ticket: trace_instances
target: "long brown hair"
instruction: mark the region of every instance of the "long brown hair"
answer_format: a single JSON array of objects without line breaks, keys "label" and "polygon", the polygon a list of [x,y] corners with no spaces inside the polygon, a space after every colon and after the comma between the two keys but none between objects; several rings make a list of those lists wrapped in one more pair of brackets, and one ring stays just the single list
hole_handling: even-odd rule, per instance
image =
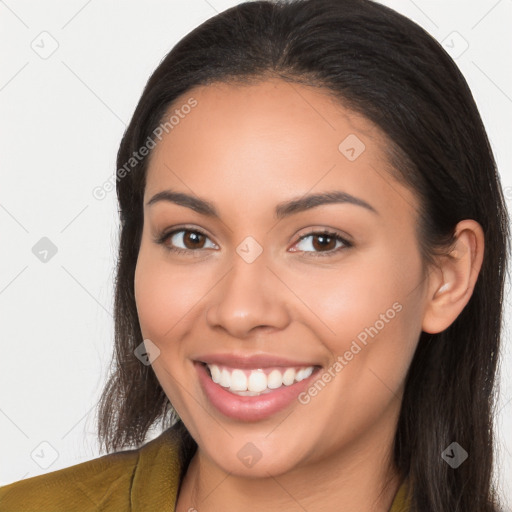
[{"label": "long brown hair", "polygon": [[[272,77],[324,88],[346,106],[372,120],[392,141],[390,156],[398,178],[416,193],[420,206],[419,241],[425,263],[451,242],[456,223],[467,218],[480,222],[485,234],[485,259],[470,301],[450,327],[437,334],[422,333],[407,377],[394,445],[394,465],[412,482],[412,510],[428,512],[495,512],[497,500],[492,485],[494,392],[501,333],[504,280],[510,248],[509,220],[499,177],[484,126],[466,81],[451,58],[427,32],[407,18],[386,7],[368,0],[278,0],[241,3],[211,18],[187,35],[171,50],[151,76],[121,142],[117,159],[117,191],[121,224],[115,296],[115,349],[112,372],[100,401],[98,431],[102,444],[108,452],[143,444],[150,428],[160,421],[163,427],[175,426],[182,440],[182,459],[186,466],[197,446],[177,416],[150,366],[142,364],[134,355],[134,349],[143,342],[134,297],[134,274],[143,226],[143,202],[147,157],[127,170],[126,165],[133,153],[146,144],[175,100],[195,86],[218,82],[249,81]],[[455,470],[441,459],[441,452],[455,440],[470,454],[468,460]]]}]

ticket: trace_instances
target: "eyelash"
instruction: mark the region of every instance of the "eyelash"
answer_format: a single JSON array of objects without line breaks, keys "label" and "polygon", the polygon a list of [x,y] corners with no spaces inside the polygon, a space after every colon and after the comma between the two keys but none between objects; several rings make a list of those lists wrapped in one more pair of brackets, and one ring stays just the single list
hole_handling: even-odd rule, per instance
[{"label": "eyelash", "polygon": [[[339,247],[335,249],[323,252],[303,251],[298,250],[295,252],[303,252],[311,255],[314,257],[327,257],[336,254],[342,250],[353,247],[353,244],[338,234],[327,230],[317,231],[308,233],[300,237],[294,245],[298,244],[302,240],[309,237],[323,235],[343,243],[344,247]],[[182,228],[184,227],[168,232],[164,232],[154,240],[156,243],[162,245],[170,252],[182,255],[188,255],[199,252],[201,250],[185,249],[169,246],[166,244],[167,240],[177,233],[186,232],[199,234],[207,238],[210,238],[205,233],[198,229]]]}]

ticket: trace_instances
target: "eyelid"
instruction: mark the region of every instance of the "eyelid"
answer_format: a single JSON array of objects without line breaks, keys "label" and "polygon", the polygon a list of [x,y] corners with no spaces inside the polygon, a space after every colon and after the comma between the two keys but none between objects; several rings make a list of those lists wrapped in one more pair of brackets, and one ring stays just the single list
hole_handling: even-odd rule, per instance
[{"label": "eyelid", "polygon": [[[353,247],[354,244],[349,235],[340,234],[338,230],[324,227],[309,227],[302,235],[298,235],[298,238],[292,247],[296,245],[306,238],[323,235],[341,242],[344,246],[326,251],[308,251],[294,250],[291,252],[302,252],[314,257],[331,256],[337,254],[342,250]],[[204,230],[195,226],[187,225],[180,225],[165,230],[160,234],[155,237],[154,242],[161,245],[165,246],[168,251],[179,254],[184,254],[197,256],[205,250],[212,248],[184,249],[177,247],[167,247],[166,241],[177,233],[184,232],[194,232],[206,237],[216,246],[219,247]]]},{"label": "eyelid", "polygon": [[297,242],[305,237],[311,235],[326,234],[335,235],[345,240],[346,244],[355,244],[353,237],[347,233],[338,229],[329,227],[322,225],[314,225],[303,229],[299,231]]},{"label": "eyelid", "polygon": [[191,249],[184,249],[180,247],[170,246],[166,245],[168,240],[178,233],[183,232],[192,232],[200,234],[210,240],[217,248],[218,246],[205,231],[194,226],[185,226],[175,226],[164,230],[159,234],[156,235],[153,240],[156,244],[161,246],[170,254],[181,255],[194,258],[204,257],[204,250],[198,249],[195,250]]},{"label": "eyelid", "polygon": [[329,228],[308,228],[308,231],[304,234],[299,236],[298,240],[294,243],[292,247],[300,243],[304,239],[317,236],[324,235],[337,241],[342,243],[342,246],[326,251],[308,251],[294,250],[291,252],[302,252],[308,255],[308,257],[333,257],[341,252],[354,246],[354,242],[352,242],[351,237],[340,234],[338,230],[334,230]]},{"label": "eyelid", "polygon": [[[166,239],[179,232],[183,231],[196,232],[210,239],[210,241],[212,237],[204,230],[195,226],[189,225],[180,225],[165,229],[155,236],[154,241],[157,243],[164,243]],[[217,244],[212,240],[213,243]]]}]

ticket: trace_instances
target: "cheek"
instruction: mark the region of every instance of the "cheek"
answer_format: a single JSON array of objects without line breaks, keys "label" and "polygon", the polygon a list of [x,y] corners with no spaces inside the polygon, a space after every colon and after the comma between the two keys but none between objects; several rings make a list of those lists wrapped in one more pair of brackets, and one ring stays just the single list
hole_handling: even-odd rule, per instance
[{"label": "cheek", "polygon": [[317,274],[313,280],[311,274],[301,282],[301,293],[307,292],[306,281],[315,283],[314,293],[310,289],[308,306],[315,310],[323,322],[316,334],[330,351],[333,358],[322,379],[326,384],[315,381],[303,396],[303,403],[310,404],[312,416],[324,418],[324,436],[340,443],[340,431],[345,433],[344,441],[364,431],[368,425],[378,422],[380,416],[398,406],[398,399],[421,331],[421,286],[416,287],[420,281],[421,270],[420,261],[411,254],[398,258],[394,252],[377,251],[375,255],[369,255],[356,263],[355,259],[335,273]]},{"label": "cheek", "polygon": [[391,309],[388,316],[394,316],[397,305],[393,310],[393,304],[397,302],[402,303],[416,278],[415,271],[411,269],[412,274],[405,266],[406,262],[398,260],[391,255],[387,255],[382,251],[376,251],[363,255],[355,254],[340,264],[338,268],[317,269],[301,274],[297,271],[293,278],[295,285],[294,290],[312,312],[324,325],[326,334],[330,333],[336,338],[344,339],[348,336],[355,336],[366,327],[372,325],[380,319],[380,315]]},{"label": "cheek", "polygon": [[194,315],[194,307],[207,292],[204,275],[199,272],[186,272],[178,266],[170,265],[163,250],[149,249],[144,242],[141,247],[135,271],[134,286],[135,298],[141,329],[144,337],[161,341],[168,337],[180,320],[187,315]]},{"label": "cheek", "polygon": [[381,368],[386,375],[402,376],[406,372],[421,330],[421,260],[414,250],[398,252],[389,246],[383,246],[362,256],[356,255],[335,271],[331,269],[302,277],[296,276],[297,292],[314,314],[318,329],[317,334],[335,358],[342,355],[347,363],[345,374],[352,374],[352,384],[360,380],[360,368],[370,366],[376,369]]},{"label": "cheek", "polygon": [[185,318],[189,319],[193,306],[198,300],[192,290],[196,290],[195,283],[190,280],[191,276],[170,265],[166,259],[166,253],[158,248],[151,247],[151,243],[143,239],[140,250],[135,270],[134,283],[134,294],[141,331],[143,338],[151,340],[160,350],[160,356],[152,362],[152,367],[159,381],[172,403],[178,405],[182,403],[179,387],[175,380],[181,381],[183,368],[177,362],[182,360],[183,344],[171,341],[180,337],[187,322],[179,321]]}]

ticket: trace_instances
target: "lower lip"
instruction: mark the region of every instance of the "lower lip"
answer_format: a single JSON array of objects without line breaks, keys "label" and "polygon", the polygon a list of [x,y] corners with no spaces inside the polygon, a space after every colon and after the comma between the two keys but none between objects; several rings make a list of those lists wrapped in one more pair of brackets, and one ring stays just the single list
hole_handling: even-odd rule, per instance
[{"label": "lower lip", "polygon": [[241,421],[252,422],[262,420],[284,409],[293,402],[297,400],[298,396],[303,390],[309,386],[311,380],[315,378],[320,368],[315,368],[311,376],[301,381],[288,386],[283,386],[273,391],[257,396],[241,396],[231,393],[221,386],[213,382],[205,365],[198,362],[193,362],[197,370],[200,382],[204,392],[211,403],[223,414],[228,417]]}]

